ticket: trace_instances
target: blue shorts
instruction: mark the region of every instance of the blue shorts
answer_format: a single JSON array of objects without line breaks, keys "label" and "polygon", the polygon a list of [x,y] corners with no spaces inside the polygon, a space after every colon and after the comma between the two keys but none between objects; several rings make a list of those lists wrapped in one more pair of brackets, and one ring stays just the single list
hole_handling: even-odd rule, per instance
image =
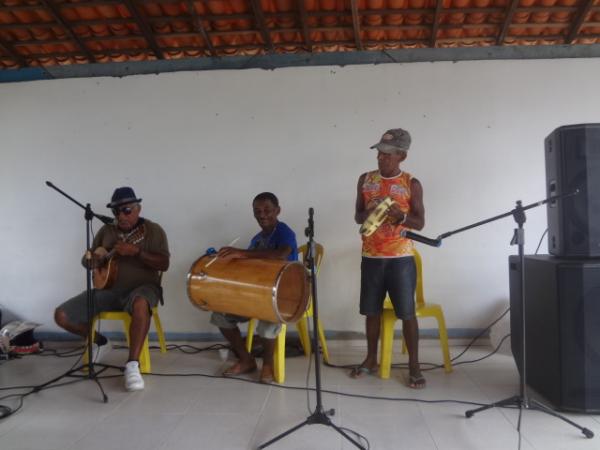
[{"label": "blue shorts", "polygon": [[387,293],[393,305],[397,318],[404,320],[409,320],[415,318],[415,310],[416,266],[414,257],[386,258],[373,258],[363,257],[361,264],[361,278],[360,315],[380,315],[383,311],[383,303]]}]

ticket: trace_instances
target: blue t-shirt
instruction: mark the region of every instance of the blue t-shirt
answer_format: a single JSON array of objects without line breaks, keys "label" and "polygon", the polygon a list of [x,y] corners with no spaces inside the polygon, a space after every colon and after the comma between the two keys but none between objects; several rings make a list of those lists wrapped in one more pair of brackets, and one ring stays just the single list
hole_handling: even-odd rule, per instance
[{"label": "blue t-shirt", "polygon": [[271,234],[266,236],[260,232],[252,238],[249,249],[277,249],[288,245],[292,250],[287,259],[290,261],[297,261],[298,259],[297,243],[295,234],[293,230],[283,222],[277,222],[275,228]]}]

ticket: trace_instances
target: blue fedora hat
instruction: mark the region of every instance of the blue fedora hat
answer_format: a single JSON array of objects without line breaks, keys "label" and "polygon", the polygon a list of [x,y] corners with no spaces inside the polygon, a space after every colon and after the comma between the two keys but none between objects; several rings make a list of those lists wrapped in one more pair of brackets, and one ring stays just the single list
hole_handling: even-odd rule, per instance
[{"label": "blue fedora hat", "polygon": [[111,202],[107,204],[107,208],[113,208],[124,204],[133,203],[138,203],[142,201],[142,199],[136,197],[134,190],[130,187],[120,187],[115,190],[111,198]]}]

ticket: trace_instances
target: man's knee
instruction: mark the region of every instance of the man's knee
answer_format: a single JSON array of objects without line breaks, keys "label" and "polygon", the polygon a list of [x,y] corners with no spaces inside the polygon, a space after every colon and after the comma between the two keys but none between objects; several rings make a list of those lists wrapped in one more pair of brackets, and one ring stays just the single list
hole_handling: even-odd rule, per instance
[{"label": "man's knee", "polygon": [[64,326],[68,323],[68,319],[66,314],[64,310],[59,307],[55,309],[54,314],[54,319],[56,324],[64,328]]},{"label": "man's knee", "polygon": [[138,296],[133,300],[131,308],[131,312],[132,316],[137,317],[149,317],[150,313],[150,309],[149,302],[145,298]]}]

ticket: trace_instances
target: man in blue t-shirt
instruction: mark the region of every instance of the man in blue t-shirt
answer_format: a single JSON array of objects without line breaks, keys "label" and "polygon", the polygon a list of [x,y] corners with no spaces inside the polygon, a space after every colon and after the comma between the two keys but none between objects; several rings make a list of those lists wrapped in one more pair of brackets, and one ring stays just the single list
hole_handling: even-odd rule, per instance
[{"label": "man in blue t-shirt", "polygon": [[[261,228],[260,232],[252,238],[249,249],[241,249],[230,247],[221,248],[218,253],[219,258],[227,258],[277,259],[294,261],[298,260],[297,245],[295,234],[285,223],[277,221],[280,211],[279,202],[276,196],[269,192],[263,192],[255,197],[252,204],[254,216]],[[224,371],[222,375],[238,375],[252,372],[258,369],[254,357],[247,351],[237,324],[250,319],[234,315],[214,312],[211,317],[211,323],[218,327],[223,335],[229,342],[238,359],[236,363]],[[261,337],[263,346],[263,364],[260,379],[262,383],[270,383],[273,379],[273,357],[275,345],[275,340],[281,329],[281,324],[259,321],[255,332]]]}]

